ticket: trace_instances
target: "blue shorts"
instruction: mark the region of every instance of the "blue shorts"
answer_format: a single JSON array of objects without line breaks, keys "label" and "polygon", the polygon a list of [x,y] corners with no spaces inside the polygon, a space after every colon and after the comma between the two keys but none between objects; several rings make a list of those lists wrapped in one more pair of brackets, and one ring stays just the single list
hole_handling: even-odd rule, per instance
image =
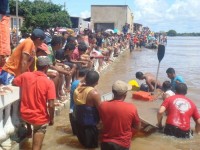
[{"label": "blue shorts", "polygon": [[14,75],[11,74],[3,70],[2,69],[0,76],[0,84],[7,85],[11,84],[14,78]]}]

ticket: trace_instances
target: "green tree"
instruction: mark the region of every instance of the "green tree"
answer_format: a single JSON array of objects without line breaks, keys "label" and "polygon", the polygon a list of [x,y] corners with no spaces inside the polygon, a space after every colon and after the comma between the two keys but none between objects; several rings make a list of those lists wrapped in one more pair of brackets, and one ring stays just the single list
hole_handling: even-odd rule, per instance
[{"label": "green tree", "polygon": [[177,34],[178,33],[174,30],[170,30],[167,32],[167,36],[176,36]]},{"label": "green tree", "polygon": [[[54,4],[51,2],[46,2],[43,0],[36,0],[32,2],[33,1],[27,0],[21,0],[23,1],[19,1],[19,15],[24,17],[23,27],[21,29],[22,32],[26,32],[33,29],[37,27],[44,29],[60,27],[71,27],[71,23],[69,15],[67,11],[63,11],[62,8],[62,6]],[[16,11],[16,5],[15,7],[16,0],[10,0],[10,10],[12,15],[15,15]]]}]

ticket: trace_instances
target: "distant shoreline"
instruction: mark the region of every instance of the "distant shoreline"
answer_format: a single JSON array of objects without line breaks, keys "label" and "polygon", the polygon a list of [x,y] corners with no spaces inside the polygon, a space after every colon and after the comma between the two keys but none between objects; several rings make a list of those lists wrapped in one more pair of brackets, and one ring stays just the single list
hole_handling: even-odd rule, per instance
[{"label": "distant shoreline", "polygon": [[200,35],[177,35],[175,36],[167,36],[170,37],[200,37]]}]

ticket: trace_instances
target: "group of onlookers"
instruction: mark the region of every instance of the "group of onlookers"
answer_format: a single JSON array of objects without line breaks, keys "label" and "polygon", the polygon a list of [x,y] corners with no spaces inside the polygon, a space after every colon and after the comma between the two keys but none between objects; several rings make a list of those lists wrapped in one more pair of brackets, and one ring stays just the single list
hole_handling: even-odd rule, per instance
[{"label": "group of onlookers", "polygon": [[[83,33],[75,36],[74,31],[70,29],[60,35],[54,35],[49,43],[45,43],[46,36],[44,31],[40,29],[34,29],[30,36],[20,41],[20,43],[13,50],[11,55],[7,59],[1,70],[0,77],[0,84],[7,85],[12,84],[21,87],[20,112],[21,119],[26,123],[27,133],[28,138],[33,136],[33,149],[40,149],[45,133],[47,125],[54,125],[54,115],[55,107],[65,100],[67,95],[73,88],[73,83],[85,74],[83,70],[89,71],[86,76],[89,76],[88,82],[85,83],[89,86],[96,85],[98,73],[102,70],[103,65],[113,61],[113,57],[117,57],[120,53],[121,50],[126,48],[126,38],[122,35],[107,33],[100,33],[96,34],[92,33],[86,28]],[[91,77],[89,72],[95,73],[96,77],[95,79],[91,81]],[[95,68],[95,64],[99,64],[97,69]],[[92,101],[90,106],[96,105]],[[80,112],[83,109],[81,105]],[[94,96],[97,93],[93,92]],[[96,110],[91,109],[92,112]],[[90,111],[89,107],[87,111]]]}]

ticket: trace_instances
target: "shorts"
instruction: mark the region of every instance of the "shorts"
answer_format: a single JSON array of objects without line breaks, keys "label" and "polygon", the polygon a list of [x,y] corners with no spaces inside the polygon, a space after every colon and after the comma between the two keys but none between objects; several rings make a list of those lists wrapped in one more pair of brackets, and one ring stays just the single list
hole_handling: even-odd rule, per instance
[{"label": "shorts", "polygon": [[178,138],[188,138],[192,137],[193,133],[191,130],[184,131],[175,126],[168,124],[167,123],[164,129],[164,133],[167,135],[174,136]]},{"label": "shorts", "polygon": [[110,142],[102,142],[101,145],[101,150],[129,150],[129,148],[126,148],[114,143]]},{"label": "shorts", "polygon": [[7,85],[11,84],[14,78],[14,75],[11,74],[3,70],[2,69],[0,76],[0,84]]},{"label": "shorts", "polygon": [[80,143],[84,146],[86,147],[84,148],[97,148],[98,146],[98,134],[99,136],[98,130],[96,126],[87,126],[81,125],[78,123],[76,123],[76,129],[77,133],[76,134]]},{"label": "shorts", "polygon": [[43,124],[45,125],[33,125],[33,133],[42,132],[44,135],[46,132],[46,131],[48,124]]}]

